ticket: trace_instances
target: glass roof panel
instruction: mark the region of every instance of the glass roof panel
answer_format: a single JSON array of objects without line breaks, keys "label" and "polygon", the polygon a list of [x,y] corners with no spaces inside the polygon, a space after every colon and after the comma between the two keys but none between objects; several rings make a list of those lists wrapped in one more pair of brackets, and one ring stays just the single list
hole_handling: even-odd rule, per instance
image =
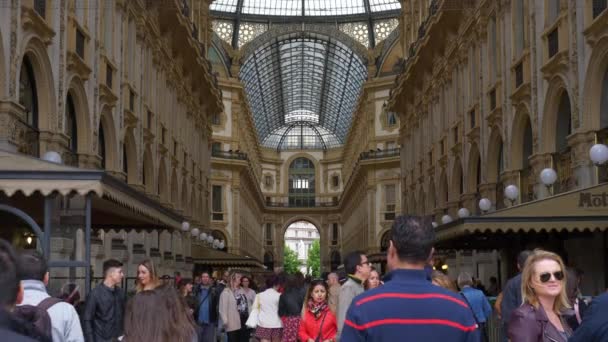
[{"label": "glass roof panel", "polygon": [[401,6],[398,0],[369,0],[371,12],[380,12],[394,10],[398,10],[402,7]]},{"label": "glass roof panel", "polygon": [[344,15],[361,14],[366,12],[364,7],[363,0],[335,0],[331,1],[325,0],[305,0],[305,16],[335,16]]},{"label": "glass roof panel", "polygon": [[[361,58],[342,43],[317,34],[301,32],[282,36],[262,46],[246,59],[241,69],[240,75],[253,112],[254,122],[260,138],[264,145],[275,148],[294,148],[298,144],[303,148],[327,148],[339,146],[345,139],[362,85],[367,75],[367,69]],[[299,127],[300,134],[292,133]]]},{"label": "glass roof panel", "polygon": [[[243,4],[241,13],[247,15],[288,16],[335,16],[365,14],[367,13],[364,0],[243,0]],[[400,5],[399,0],[369,0],[371,12],[375,13],[396,10],[400,10]],[[236,13],[238,0],[215,0],[210,7],[212,11],[223,12]]]},{"label": "glass roof panel", "polygon": [[286,16],[302,16],[302,0],[243,0],[243,4],[242,13],[246,14],[261,15]]},{"label": "glass roof panel", "polygon": [[235,13],[237,9],[237,6],[238,0],[214,0],[210,6],[210,10],[215,11],[228,12]]}]

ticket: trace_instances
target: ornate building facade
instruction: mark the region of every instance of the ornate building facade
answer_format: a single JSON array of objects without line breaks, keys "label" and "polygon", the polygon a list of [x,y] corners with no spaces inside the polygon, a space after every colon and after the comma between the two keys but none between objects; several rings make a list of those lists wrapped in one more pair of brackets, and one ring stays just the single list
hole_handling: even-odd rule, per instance
[{"label": "ornate building facade", "polygon": [[[156,261],[159,273],[172,275],[174,270],[188,271],[192,266],[190,234],[180,232],[181,221],[189,222],[192,228],[210,226],[208,195],[211,153],[211,116],[222,111],[221,94],[206,58],[209,33],[206,28],[209,1],[169,2],[75,0],[71,1],[16,1],[2,5],[0,14],[0,148],[19,158],[24,155],[42,159],[50,151],[59,153],[64,165],[72,167],[68,172],[103,171],[123,192],[140,199],[136,203],[124,197],[113,210],[92,212],[92,261],[94,276],[100,277],[101,261],[113,256],[126,263],[127,277],[135,276],[135,265],[148,256]],[[51,238],[51,254],[60,259],[74,258],[74,253],[83,254],[84,230],[80,227],[72,235]],[[17,205],[29,199],[8,193],[3,187],[2,201]],[[83,205],[84,200],[62,203],[65,211]],[[69,225],[69,215],[62,214],[56,226]],[[105,190],[98,207],[93,199],[93,209],[103,207],[107,196]],[[72,189],[58,189],[66,198]],[[42,172],[54,167],[42,165]],[[160,216],[172,218],[160,222]],[[141,213],[164,213],[148,216]],[[0,170],[6,171],[7,163]]]},{"label": "ornate building facade", "polygon": [[[544,245],[569,257],[570,264],[598,276],[584,284],[584,290],[594,293],[605,287],[606,263],[590,251],[606,250],[605,224],[592,223],[593,212],[579,223],[573,223],[572,217],[579,215],[573,202],[562,208],[556,198],[606,182],[606,169],[594,166],[589,157],[589,147],[598,142],[605,142],[608,125],[608,109],[605,105],[608,88],[606,2],[580,1],[514,1],[404,2],[400,30],[405,63],[392,91],[389,105],[401,118],[400,137],[404,152],[401,156],[404,212],[433,216],[446,241],[447,258],[454,265],[476,258],[480,250],[497,250],[501,252],[490,257],[496,265],[501,259],[503,280],[507,274],[506,265],[515,260],[512,251],[523,247]],[[473,218],[464,218],[455,223],[449,221],[483,213],[478,203],[482,197],[491,201],[490,216],[499,223],[493,229],[489,223],[480,223],[480,228],[466,228]],[[540,172],[551,168],[556,177],[552,184],[543,181]],[[467,230],[468,245],[452,233]],[[515,185],[519,195],[505,194],[505,187]],[[562,223],[541,216],[565,216]],[[475,236],[487,239],[485,245],[475,244]],[[547,214],[543,202],[555,203]],[[523,223],[516,223],[507,216],[518,216]],[[490,240],[503,238],[503,244],[491,244]],[[592,249],[580,248],[587,243]]]}]

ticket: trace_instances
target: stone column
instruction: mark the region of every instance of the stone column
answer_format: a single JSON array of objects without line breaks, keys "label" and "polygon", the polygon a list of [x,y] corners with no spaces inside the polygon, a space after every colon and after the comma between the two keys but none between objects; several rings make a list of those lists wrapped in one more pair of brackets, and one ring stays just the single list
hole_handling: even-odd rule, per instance
[{"label": "stone column", "polygon": [[520,194],[518,198],[512,204],[510,200],[506,199],[503,199],[506,208],[516,204],[521,203],[521,197],[522,191],[519,180],[520,170],[508,170],[510,171],[505,171],[502,176],[502,180],[505,187],[509,185],[515,185],[518,187]]},{"label": "stone column", "polygon": [[549,153],[544,153],[540,154],[535,154],[530,158],[530,162],[534,176],[535,182],[534,187],[534,191],[536,199],[542,199],[548,197],[552,195],[550,187],[545,186],[540,180],[540,174],[543,169],[548,168],[552,168],[557,171],[554,166],[552,162],[552,155]]},{"label": "stone column", "polygon": [[595,144],[596,138],[596,133],[592,131],[588,132],[575,133],[568,136],[568,144],[572,150],[572,163],[573,173],[576,180],[576,188],[586,188],[598,183],[596,168],[591,161],[589,155],[589,149]]},{"label": "stone column", "polygon": [[[497,183],[484,183],[479,185],[479,189],[481,198],[485,198],[489,199],[492,203],[492,208],[488,211],[492,211],[496,210],[496,204],[498,199],[496,197],[496,189]],[[477,208],[478,207],[478,203],[476,203]],[[502,198],[499,200],[503,200]]]},{"label": "stone column", "polygon": [[447,204],[447,214],[451,216],[453,220],[459,219],[458,218],[457,212],[460,206],[460,201],[458,200],[448,201]]},{"label": "stone column", "polygon": [[466,208],[470,211],[471,215],[474,215],[479,211],[477,203],[477,193],[467,193],[460,196],[460,200],[462,203],[462,207]]}]

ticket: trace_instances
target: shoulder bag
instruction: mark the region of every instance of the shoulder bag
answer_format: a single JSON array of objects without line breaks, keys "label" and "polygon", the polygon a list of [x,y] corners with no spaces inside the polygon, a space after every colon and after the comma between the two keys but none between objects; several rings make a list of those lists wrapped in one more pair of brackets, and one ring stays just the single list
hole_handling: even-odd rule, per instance
[{"label": "shoulder bag", "polygon": [[257,294],[254,301],[252,310],[249,314],[249,316],[246,322],[246,326],[250,328],[255,329],[259,324],[259,318],[261,302],[259,293]]}]

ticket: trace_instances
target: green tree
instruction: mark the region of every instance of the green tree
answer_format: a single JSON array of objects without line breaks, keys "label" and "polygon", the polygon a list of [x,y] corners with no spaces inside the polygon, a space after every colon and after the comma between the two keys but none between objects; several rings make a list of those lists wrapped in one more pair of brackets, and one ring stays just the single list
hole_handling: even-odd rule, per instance
[{"label": "green tree", "polygon": [[291,249],[288,245],[284,245],[284,271],[289,274],[294,274],[298,272],[299,270],[299,263],[297,253]]},{"label": "green tree", "polygon": [[320,244],[319,240],[315,240],[311,246],[309,250],[307,262],[307,270],[310,275],[314,278],[320,277]]}]

